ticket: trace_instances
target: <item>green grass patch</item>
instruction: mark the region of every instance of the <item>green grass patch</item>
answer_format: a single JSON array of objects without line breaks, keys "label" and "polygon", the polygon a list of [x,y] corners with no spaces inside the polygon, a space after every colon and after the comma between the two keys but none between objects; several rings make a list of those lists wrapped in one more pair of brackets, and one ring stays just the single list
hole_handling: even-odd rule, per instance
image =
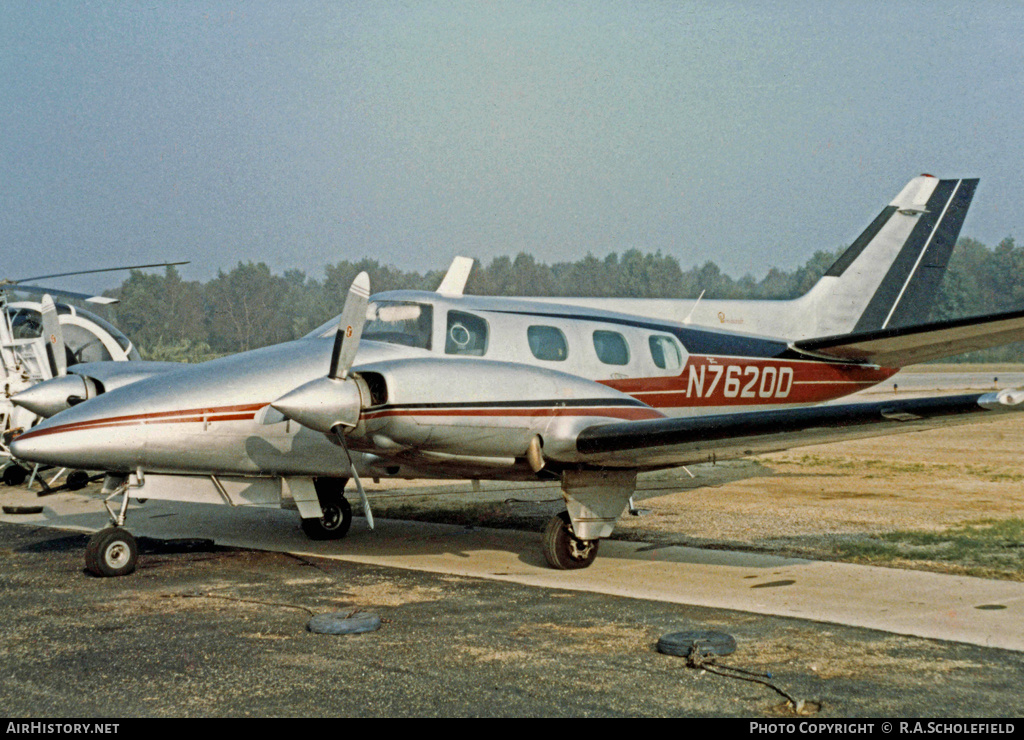
[{"label": "green grass patch", "polygon": [[897,531],[864,537],[838,543],[835,554],[839,559],[869,564],[918,566],[930,564],[970,575],[1018,580],[1024,580],[1024,519],[1011,518],[1000,520],[983,520],[952,527],[940,532],[910,531]]},{"label": "green grass patch", "polygon": [[939,474],[950,476],[963,475],[987,482],[1019,482],[1024,480],[1024,472],[982,465],[947,463],[908,462],[895,459],[871,459],[827,457],[812,455],[803,455],[796,459],[781,460],[778,464],[795,464],[805,468],[807,473],[813,473],[812,468],[818,467],[860,473],[869,478],[893,474],[914,474],[927,473],[932,476]]}]

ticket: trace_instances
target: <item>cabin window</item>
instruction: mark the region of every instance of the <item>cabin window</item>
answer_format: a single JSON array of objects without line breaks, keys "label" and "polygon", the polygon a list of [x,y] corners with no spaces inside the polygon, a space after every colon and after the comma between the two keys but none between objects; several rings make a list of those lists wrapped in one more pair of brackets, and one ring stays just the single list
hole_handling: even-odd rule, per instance
[{"label": "cabin window", "polygon": [[[362,333],[363,339],[420,348],[429,350],[431,346],[432,318],[432,305],[403,301],[374,301],[368,305],[367,320]],[[332,322],[337,326],[337,318]]]},{"label": "cabin window", "polygon": [[628,345],[623,335],[617,332],[598,330],[593,333],[594,348],[599,359],[602,363],[612,365],[625,365],[629,363],[630,355]]},{"label": "cabin window", "polygon": [[448,312],[445,350],[446,354],[481,356],[485,354],[488,344],[488,323],[483,319],[472,314],[454,310]]},{"label": "cabin window", "polygon": [[565,334],[559,329],[551,326],[529,326],[527,333],[530,349],[535,358],[546,361],[566,361],[568,350]]},{"label": "cabin window", "polygon": [[649,346],[652,358],[656,366],[661,369],[674,370],[682,367],[682,355],[678,345],[675,340],[668,336],[653,335],[649,337]]}]

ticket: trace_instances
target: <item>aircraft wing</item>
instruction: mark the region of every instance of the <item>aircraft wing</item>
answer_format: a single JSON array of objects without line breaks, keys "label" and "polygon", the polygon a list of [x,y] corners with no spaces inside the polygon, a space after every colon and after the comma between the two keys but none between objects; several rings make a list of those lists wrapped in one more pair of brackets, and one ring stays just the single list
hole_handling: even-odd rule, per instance
[{"label": "aircraft wing", "polygon": [[860,404],[831,405],[768,411],[597,424],[583,429],[576,438],[576,451],[589,463],[612,467],[646,468],[695,464],[775,452],[801,446],[918,431],[945,426],[998,420],[1007,412],[1024,411],[1024,390],[1005,390],[991,393],[885,401]]},{"label": "aircraft wing", "polygon": [[1024,309],[1012,312],[986,315],[909,327],[803,340],[792,343],[795,349],[818,356],[850,361],[868,362],[886,367],[898,367],[1024,340]]}]

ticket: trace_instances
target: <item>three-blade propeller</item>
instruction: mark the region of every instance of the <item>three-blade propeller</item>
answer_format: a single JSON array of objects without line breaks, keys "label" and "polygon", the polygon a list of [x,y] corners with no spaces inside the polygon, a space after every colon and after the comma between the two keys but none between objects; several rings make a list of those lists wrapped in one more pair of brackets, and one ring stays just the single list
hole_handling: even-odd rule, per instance
[{"label": "three-blade propeller", "polygon": [[327,434],[344,449],[369,527],[373,529],[373,519],[368,500],[345,440],[345,432],[358,424],[363,403],[359,385],[349,373],[354,362],[365,322],[370,289],[369,275],[362,271],[356,277],[349,290],[340,318],[327,375],[300,386],[270,404],[272,408],[284,416],[312,429]]}]

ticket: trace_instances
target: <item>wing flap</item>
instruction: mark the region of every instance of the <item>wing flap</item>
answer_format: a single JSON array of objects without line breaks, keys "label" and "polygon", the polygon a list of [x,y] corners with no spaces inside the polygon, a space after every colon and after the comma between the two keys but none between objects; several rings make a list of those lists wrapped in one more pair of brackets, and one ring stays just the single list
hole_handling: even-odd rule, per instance
[{"label": "wing flap", "polygon": [[577,453],[587,462],[615,467],[643,467],[674,466],[745,457],[810,445],[923,430],[944,426],[997,420],[1006,412],[1024,411],[1024,391],[1005,390],[997,392],[767,411],[601,424],[585,428],[576,438]]},{"label": "wing flap", "polygon": [[887,367],[899,367],[1024,340],[1024,309],[1012,312],[987,315],[934,323],[908,328],[890,329],[796,341],[792,346],[796,349],[816,356],[859,362],[868,362]]}]

